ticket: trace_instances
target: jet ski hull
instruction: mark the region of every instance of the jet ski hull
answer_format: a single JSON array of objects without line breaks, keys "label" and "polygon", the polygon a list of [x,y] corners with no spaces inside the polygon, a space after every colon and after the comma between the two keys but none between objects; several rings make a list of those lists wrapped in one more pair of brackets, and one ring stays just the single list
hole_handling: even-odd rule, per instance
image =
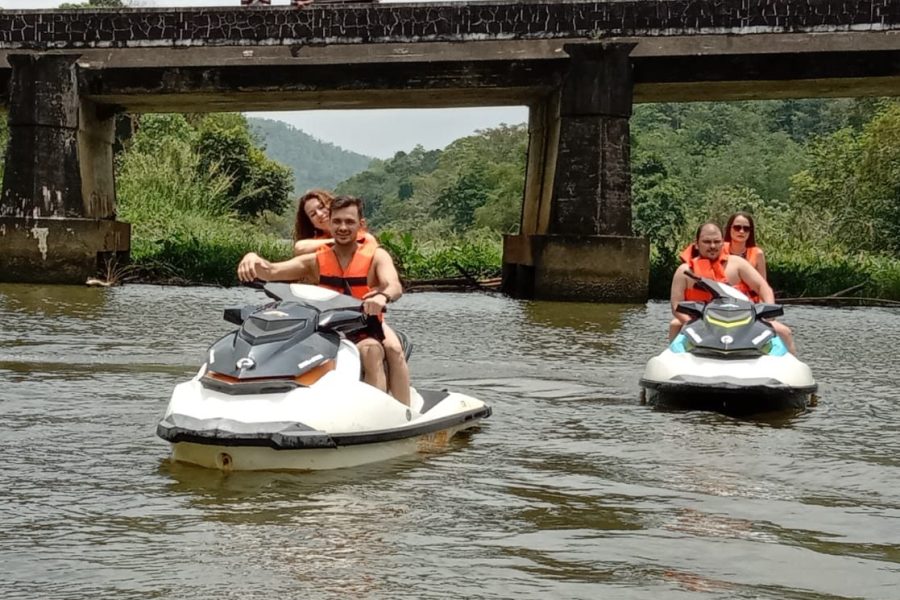
[{"label": "jet ski hull", "polygon": [[[443,446],[458,432],[475,427],[492,412],[484,402],[466,395],[445,391],[410,390],[410,406],[406,406],[383,391],[360,380],[362,366],[359,351],[351,339],[361,333],[378,335],[378,324],[366,318],[357,299],[315,286],[268,282],[262,290],[277,303],[226,308],[225,320],[241,326],[213,343],[207,351],[207,361],[192,380],[176,385],[165,414],[157,427],[157,435],[171,444],[173,460],[225,471],[284,470],[305,471],[353,467]],[[407,356],[412,347],[405,336],[400,335]]]},{"label": "jet ski hull", "polygon": [[349,468],[416,454],[420,452],[435,452],[445,448],[457,433],[478,426],[485,414],[469,421],[435,431],[382,442],[371,441],[364,444],[346,446],[340,445],[333,448],[313,448],[281,450],[268,447],[245,445],[222,445],[188,442],[176,442],[172,444],[172,460],[224,471],[310,471]]},{"label": "jet ski hull", "polygon": [[750,359],[720,359],[698,356],[688,353],[675,353],[668,350],[650,360],[640,381],[645,401],[649,404],[662,408],[713,410],[731,414],[746,414],[805,409],[818,388],[808,366],[789,354],[780,357],[762,356]]},{"label": "jet ski hull", "polygon": [[480,400],[458,393],[412,390],[412,411],[385,394],[362,383],[343,384],[339,390],[326,381],[315,388],[302,388],[287,394],[264,394],[236,397],[204,388],[195,380],[176,387],[168,412],[157,428],[157,435],[171,443],[173,460],[225,471],[288,470],[310,471],[353,467],[443,447],[459,432],[476,427],[492,410]]}]

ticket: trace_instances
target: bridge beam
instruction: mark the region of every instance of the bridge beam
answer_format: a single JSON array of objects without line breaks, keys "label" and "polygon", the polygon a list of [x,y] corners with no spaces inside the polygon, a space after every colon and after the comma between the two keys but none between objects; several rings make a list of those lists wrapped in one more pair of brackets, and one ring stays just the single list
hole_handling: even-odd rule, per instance
[{"label": "bridge beam", "polygon": [[560,93],[531,108],[529,128],[530,136],[522,219],[520,233],[504,238],[503,289],[513,296],[546,299],[623,302],[646,301],[649,272],[649,246],[645,239],[632,236],[629,119],[632,113],[633,81],[629,54],[635,44],[597,43],[566,44],[565,49],[571,60]]},{"label": "bridge beam", "polygon": [[115,201],[113,151],[115,118],[114,111],[81,98],[78,89],[77,54],[41,55],[21,54],[7,57],[12,68],[8,113],[9,137],[0,203],[0,281],[64,283],[85,283],[109,258],[126,259],[130,244],[130,226],[115,220]]}]

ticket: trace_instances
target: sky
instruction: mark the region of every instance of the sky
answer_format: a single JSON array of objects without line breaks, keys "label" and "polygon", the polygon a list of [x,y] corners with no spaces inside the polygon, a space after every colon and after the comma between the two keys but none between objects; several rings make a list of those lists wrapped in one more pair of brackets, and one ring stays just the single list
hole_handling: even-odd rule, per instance
[{"label": "sky", "polygon": [[[515,124],[527,121],[527,107],[487,107],[480,108],[438,109],[342,110],[248,113],[248,115],[284,121],[319,139],[362,154],[379,158],[389,158],[399,151],[408,151],[417,145],[430,149],[441,149],[454,140],[479,130],[496,126],[502,123]],[[136,6],[198,6],[238,6],[241,0],[132,0],[129,4]],[[0,0],[0,9],[55,8],[63,1],[31,0]],[[271,5],[289,5],[291,0],[273,0]]]}]

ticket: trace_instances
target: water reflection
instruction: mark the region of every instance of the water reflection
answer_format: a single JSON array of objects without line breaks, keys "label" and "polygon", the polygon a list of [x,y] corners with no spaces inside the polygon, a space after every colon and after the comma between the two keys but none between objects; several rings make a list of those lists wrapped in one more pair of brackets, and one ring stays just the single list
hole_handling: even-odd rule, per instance
[{"label": "water reflection", "polygon": [[0,284],[0,308],[14,315],[27,315],[45,317],[74,317],[80,319],[94,319],[102,316],[115,291],[108,288],[98,288],[82,286],[41,285],[25,284]]}]

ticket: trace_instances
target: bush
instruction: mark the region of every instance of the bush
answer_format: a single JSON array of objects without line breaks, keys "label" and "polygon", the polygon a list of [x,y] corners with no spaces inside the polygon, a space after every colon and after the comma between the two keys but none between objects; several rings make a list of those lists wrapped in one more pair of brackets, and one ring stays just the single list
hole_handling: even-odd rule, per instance
[{"label": "bush", "polygon": [[452,238],[437,242],[419,244],[410,233],[383,232],[377,236],[381,244],[392,256],[402,278],[407,279],[423,279],[459,277],[464,275],[478,278],[500,276],[502,260],[502,244],[496,236],[482,230],[476,230],[461,238]]}]

